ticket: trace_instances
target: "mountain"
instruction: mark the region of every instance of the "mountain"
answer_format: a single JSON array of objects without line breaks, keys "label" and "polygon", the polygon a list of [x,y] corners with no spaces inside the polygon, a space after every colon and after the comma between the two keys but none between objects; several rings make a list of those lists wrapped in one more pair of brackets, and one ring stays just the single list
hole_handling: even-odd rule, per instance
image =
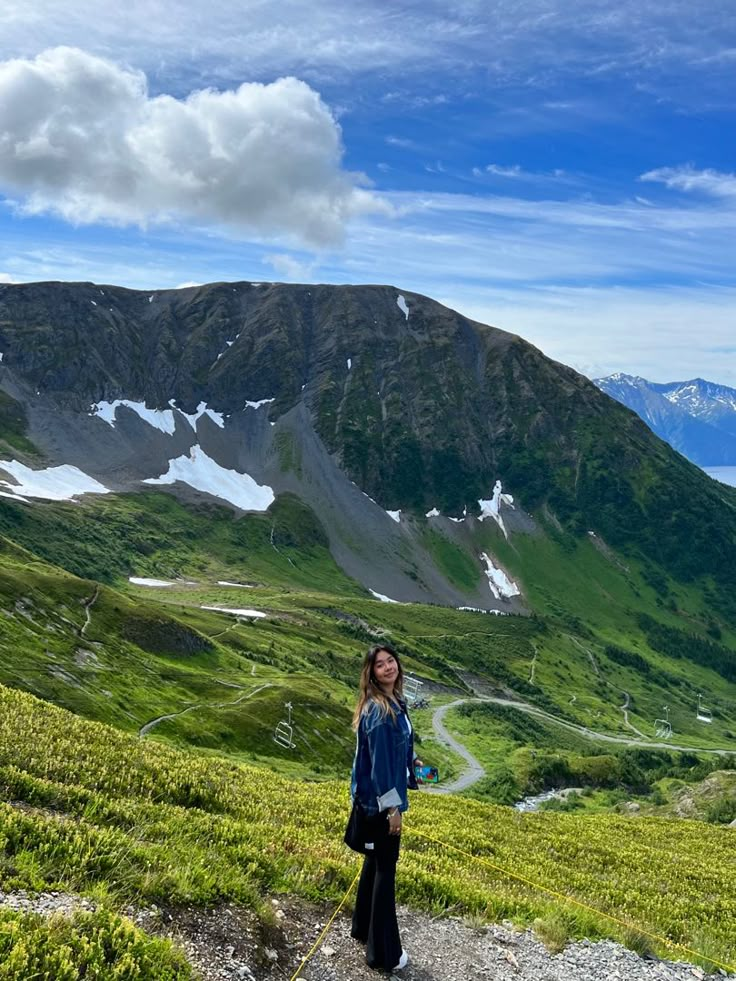
[{"label": "mountain", "polygon": [[736,437],[736,389],[697,378],[689,381],[660,384],[653,383],[653,389],[661,393],[674,405],[678,405],[692,416]]},{"label": "mountain", "polygon": [[[57,533],[38,528],[53,506],[22,503],[81,494],[88,510],[110,510],[115,500],[143,501],[154,487],[170,488],[187,504],[219,503],[242,513],[272,514],[290,494],[313,514],[333,557],[346,574],[387,599],[513,610],[529,609],[536,575],[533,558],[520,563],[523,542],[544,535],[567,537],[567,550],[591,536],[648,568],[647,576],[687,582],[713,576],[717,607],[731,608],[729,584],[736,582],[730,556],[736,539],[736,494],[719,487],[658,440],[635,415],[606,397],[595,385],[514,335],[468,319],[426,297],[385,286],[338,286],[226,283],[149,293],[92,284],[43,283],[0,286],[0,420],[5,445],[3,529],[28,526],[23,545],[47,550],[46,559],[65,564],[51,547]],[[110,577],[103,564],[70,570],[97,578]]]},{"label": "mountain", "polygon": [[703,467],[736,466],[736,390],[699,379],[661,384],[651,382],[638,376],[617,373],[594,381],[601,390],[637,413],[655,433],[693,462]]},{"label": "mountain", "polygon": [[[338,900],[353,875],[332,856],[354,744],[350,723],[362,650],[389,641],[486,774],[470,790],[476,801],[419,798],[411,814],[455,827],[458,808],[478,821],[477,848],[486,848],[488,827],[522,827],[511,811],[487,807],[562,786],[585,787],[574,815],[546,815],[543,825],[589,852],[599,840],[637,839],[639,851],[627,850],[627,880],[644,883],[633,914],[651,924],[672,847],[712,877],[726,866],[724,829],[594,815],[623,797],[654,795],[662,781],[701,781],[713,767],[698,752],[715,753],[724,769],[736,743],[736,570],[736,491],[718,484],[659,439],[637,415],[516,336],[467,319],[428,298],[384,286],[346,287],[235,283],[149,293],[91,284],[45,283],[0,287],[0,731],[3,830],[19,846],[8,851],[5,889],[92,890],[115,903],[184,905],[255,904],[273,887]],[[726,915],[692,927],[692,891],[673,879],[668,888],[667,922],[728,963],[733,944]],[[412,714],[423,755],[449,784],[465,761],[435,736],[433,707]],[[460,866],[444,902],[453,905],[469,894]],[[118,922],[107,918],[94,949],[123,936]],[[649,891],[652,848],[665,861]],[[713,894],[731,898],[725,878]]]}]

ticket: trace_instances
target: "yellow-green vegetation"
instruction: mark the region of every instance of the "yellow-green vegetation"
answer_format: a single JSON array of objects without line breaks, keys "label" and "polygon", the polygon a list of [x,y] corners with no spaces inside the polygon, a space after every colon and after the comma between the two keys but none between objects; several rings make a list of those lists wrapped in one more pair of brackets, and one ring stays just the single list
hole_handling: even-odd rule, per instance
[{"label": "yellow-green vegetation", "polygon": [[[333,900],[341,896],[353,877],[357,861],[341,842],[348,807],[345,783],[296,781],[263,770],[142,741],[100,724],[86,722],[26,694],[2,688],[0,692],[0,785],[7,803],[0,806],[0,838],[3,844],[0,884],[4,888],[59,888],[108,896],[108,903],[164,901],[205,904],[227,899],[257,907],[266,891],[280,891]],[[736,880],[732,873],[732,833],[725,828],[696,822],[548,814],[526,815],[478,802],[419,795],[413,797],[400,866],[399,893],[401,900],[438,912],[452,905],[493,920],[506,917],[522,922],[548,917],[561,905],[533,888],[422,837],[424,832],[507,870],[625,920],[631,928],[618,927],[599,915],[563,905],[573,935],[626,937],[632,927],[696,948],[729,965],[736,961]]]},{"label": "yellow-green vegetation", "polygon": [[128,920],[103,909],[91,913],[78,911],[71,917],[60,915],[47,919],[37,914],[0,910],[0,979],[13,980],[39,978],[57,981],[78,981],[81,977],[93,981],[110,981],[136,978],[154,981],[186,981],[194,977],[191,968],[181,953],[169,942],[150,937]]}]

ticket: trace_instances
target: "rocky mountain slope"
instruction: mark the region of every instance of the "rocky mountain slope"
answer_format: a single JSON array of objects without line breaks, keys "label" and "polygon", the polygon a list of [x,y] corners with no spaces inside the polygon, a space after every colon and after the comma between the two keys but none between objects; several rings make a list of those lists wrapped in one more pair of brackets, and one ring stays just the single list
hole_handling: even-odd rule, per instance
[{"label": "rocky mountain slope", "polygon": [[699,379],[689,381],[658,384],[637,376],[617,373],[608,377],[596,379],[595,384],[603,391],[637,413],[655,433],[694,463],[704,467],[736,466],[736,390]]},{"label": "rocky mountain slope", "polygon": [[682,582],[713,576],[715,593],[727,589],[736,576],[730,558],[736,538],[736,495],[716,485],[657,439],[637,417],[569,368],[552,361],[519,337],[470,320],[424,297],[385,286],[346,287],[235,283],[149,293],[91,284],[44,283],[0,286],[0,407],[6,451],[2,455],[3,495],[17,500],[137,491],[169,484],[187,501],[215,498],[241,511],[267,511],[277,496],[292,492],[319,516],[338,564],[363,585],[388,598],[525,610],[524,593],[497,557],[507,540],[546,532],[597,539]]}]

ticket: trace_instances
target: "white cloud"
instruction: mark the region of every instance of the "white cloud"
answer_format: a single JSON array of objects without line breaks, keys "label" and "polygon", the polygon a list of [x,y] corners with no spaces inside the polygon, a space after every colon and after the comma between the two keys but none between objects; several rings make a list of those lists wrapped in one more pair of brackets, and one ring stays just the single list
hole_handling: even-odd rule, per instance
[{"label": "white cloud", "polygon": [[719,172],[712,169],[697,170],[691,164],[677,167],[665,167],[652,170],[640,176],[639,180],[646,182],[656,182],[664,184],[669,188],[689,192],[694,191],[721,198],[727,198],[736,197],[736,174]]},{"label": "white cloud", "polygon": [[[374,71],[391,80],[389,94],[399,88],[398,81],[422,71],[437,72],[452,69],[456,77],[479,67],[494,81],[538,85],[552,91],[551,80],[575,74],[608,75],[655,79],[672,70],[702,78],[716,66],[724,64],[723,94],[730,97],[733,82],[725,73],[733,59],[734,44],[731,12],[724,0],[700,0],[694,17],[692,0],[661,0],[656,4],[643,4],[637,0],[621,0],[615,5],[597,0],[502,0],[490,4],[469,0],[448,4],[442,0],[367,0],[358,7],[336,0],[283,0],[278,5],[248,0],[192,0],[183,7],[180,0],[129,0],[125,5],[101,4],[95,0],[3,0],[0,53],[30,55],[44,46],[84,42],[90,49],[142,65],[170,88],[186,71],[210,82],[228,85],[241,76],[244,62],[253,77],[271,77],[275,71],[327,79]],[[419,98],[438,98],[437,94],[416,85],[408,94]],[[680,95],[698,95],[690,85]]]},{"label": "white cloud", "polygon": [[305,282],[311,280],[315,267],[315,262],[306,262],[288,254],[271,254],[265,256],[263,261],[270,265],[283,280],[293,282]]},{"label": "white cloud", "polygon": [[494,164],[490,164],[485,167],[485,171],[496,176],[500,176],[510,178],[519,178],[523,176],[526,176],[519,165],[505,166]]},{"label": "white cloud", "polygon": [[493,163],[482,167],[474,167],[472,171],[474,176],[479,177],[489,174],[496,177],[507,178],[513,180],[540,183],[575,183],[575,179],[561,169],[557,169],[547,172],[538,172],[526,170],[517,164],[505,166]]},{"label": "white cloud", "polygon": [[25,213],[55,213],[74,223],[108,222],[126,224],[182,218],[227,226],[262,236],[286,235],[317,246],[338,243],[351,216],[381,206],[376,198],[360,185],[365,179],[341,169],[342,148],[340,127],[318,94],[298,78],[281,78],[271,84],[245,83],[230,91],[198,90],[179,100],[167,95],[150,96],[144,74],[73,48],[54,48],[32,60],[14,59],[0,64],[0,185],[21,198]]},{"label": "white cloud", "polygon": [[7,284],[12,284],[16,282],[15,278],[8,274],[0,271],[0,283]]}]

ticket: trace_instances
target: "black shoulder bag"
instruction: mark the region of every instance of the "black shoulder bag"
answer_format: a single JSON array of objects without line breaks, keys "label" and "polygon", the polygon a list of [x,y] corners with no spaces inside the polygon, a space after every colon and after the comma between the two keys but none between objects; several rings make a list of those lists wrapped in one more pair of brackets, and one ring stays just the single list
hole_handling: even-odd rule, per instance
[{"label": "black shoulder bag", "polygon": [[373,815],[368,815],[356,798],[353,802],[344,837],[345,844],[354,851],[363,854],[374,851],[388,836],[388,821],[386,811]]}]

